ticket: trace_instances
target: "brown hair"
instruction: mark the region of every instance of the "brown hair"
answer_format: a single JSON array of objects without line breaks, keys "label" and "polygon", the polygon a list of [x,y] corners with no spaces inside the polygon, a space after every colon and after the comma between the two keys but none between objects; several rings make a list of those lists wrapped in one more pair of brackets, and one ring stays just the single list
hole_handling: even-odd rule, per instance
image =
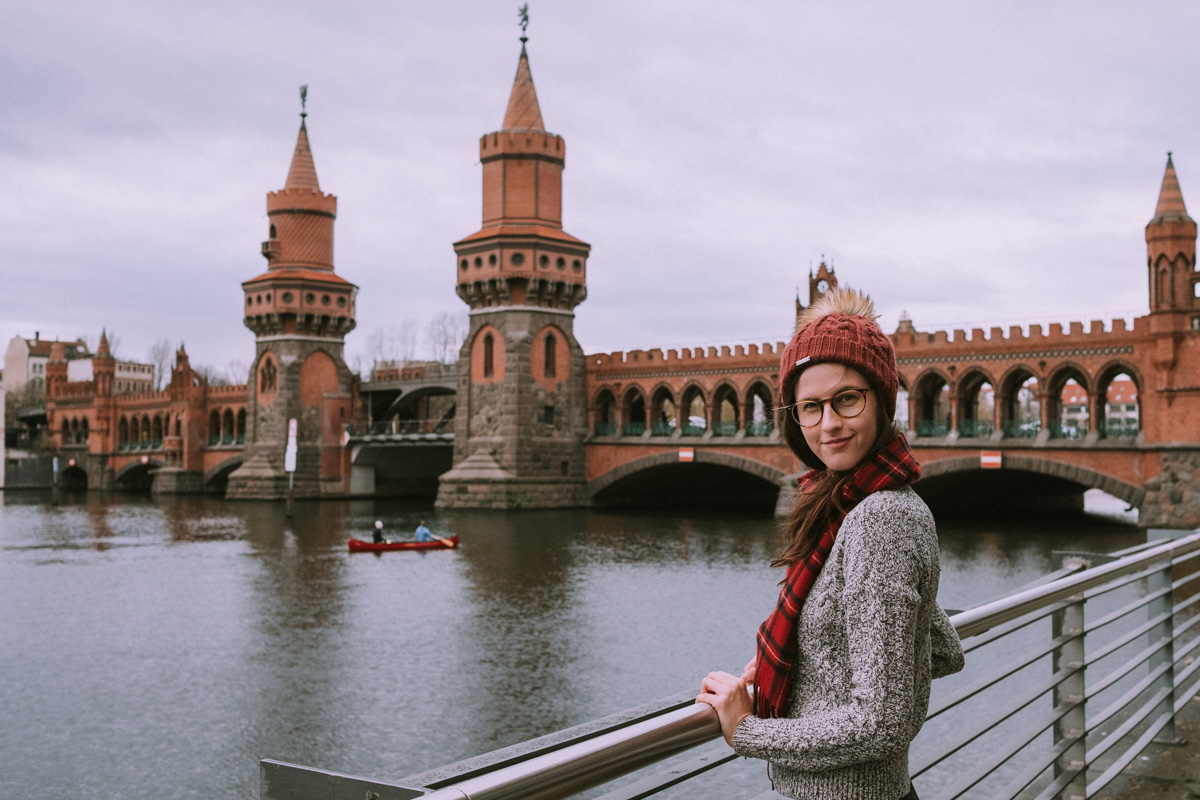
[{"label": "brown hair", "polygon": [[[782,551],[771,563],[771,567],[788,566],[808,558],[835,516],[843,510],[840,499],[843,487],[853,476],[857,468],[842,472],[831,471],[812,453],[804,439],[802,429],[785,407],[778,410],[779,424],[786,442],[816,473],[815,480],[807,490],[795,492],[791,508],[782,530]],[[898,431],[893,421],[889,419],[882,403],[876,403],[877,420],[876,441],[862,461],[867,462],[897,437]]]}]

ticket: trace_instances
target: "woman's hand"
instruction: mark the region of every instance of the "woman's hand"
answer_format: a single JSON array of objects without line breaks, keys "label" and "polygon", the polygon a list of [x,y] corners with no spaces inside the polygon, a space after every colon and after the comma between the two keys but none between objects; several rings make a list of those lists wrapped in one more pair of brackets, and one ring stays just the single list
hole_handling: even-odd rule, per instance
[{"label": "woman's hand", "polygon": [[756,652],[752,659],[748,662],[744,668],[742,676],[742,680],[749,685],[753,685],[756,674],[758,656]]},{"label": "woman's hand", "polygon": [[702,690],[695,701],[709,704],[717,711],[724,739],[732,748],[734,733],[742,720],[754,712],[749,691],[744,680],[725,672],[711,672],[702,682]]}]

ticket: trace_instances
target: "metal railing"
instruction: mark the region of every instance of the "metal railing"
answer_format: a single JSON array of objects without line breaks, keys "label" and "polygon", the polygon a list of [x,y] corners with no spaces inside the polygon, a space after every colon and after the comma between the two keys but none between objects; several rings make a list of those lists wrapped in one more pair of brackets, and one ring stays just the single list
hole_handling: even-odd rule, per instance
[{"label": "metal railing", "polygon": [[[1152,541],[1114,554],[1058,553],[1062,567],[1027,587],[950,617],[963,642],[967,665],[931,703],[925,727],[911,747],[910,767],[922,798],[1087,798],[1104,787],[1155,738],[1174,740],[1174,714],[1200,690],[1200,584],[1200,531],[1166,543]],[[331,785],[383,800],[422,797],[428,800],[546,800],[571,797],[721,737],[712,707],[694,704],[694,690],[560,732],[388,784],[270,760],[262,761],[262,800],[325,798]],[[736,758],[723,742],[712,748],[600,795],[594,800],[640,800]]]}]

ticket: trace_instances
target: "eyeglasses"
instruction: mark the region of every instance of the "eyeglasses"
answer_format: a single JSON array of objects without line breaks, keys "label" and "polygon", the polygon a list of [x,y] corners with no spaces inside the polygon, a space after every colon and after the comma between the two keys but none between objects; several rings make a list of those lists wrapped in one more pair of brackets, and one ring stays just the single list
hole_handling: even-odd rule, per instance
[{"label": "eyeglasses", "polygon": [[822,422],[825,404],[829,404],[832,410],[841,418],[848,419],[859,416],[866,408],[866,393],[872,389],[868,388],[851,388],[840,391],[831,398],[806,400],[788,407],[790,415],[801,427],[810,428]]}]

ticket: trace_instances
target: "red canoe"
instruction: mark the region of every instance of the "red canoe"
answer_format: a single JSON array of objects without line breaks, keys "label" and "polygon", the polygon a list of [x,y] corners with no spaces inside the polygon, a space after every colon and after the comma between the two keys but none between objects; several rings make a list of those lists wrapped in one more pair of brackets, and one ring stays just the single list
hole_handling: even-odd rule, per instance
[{"label": "red canoe", "polygon": [[351,538],[348,543],[350,552],[376,552],[406,550],[430,550],[456,548],[459,542],[458,534],[447,538],[448,545],[439,540],[427,541],[406,541],[377,543]]}]

